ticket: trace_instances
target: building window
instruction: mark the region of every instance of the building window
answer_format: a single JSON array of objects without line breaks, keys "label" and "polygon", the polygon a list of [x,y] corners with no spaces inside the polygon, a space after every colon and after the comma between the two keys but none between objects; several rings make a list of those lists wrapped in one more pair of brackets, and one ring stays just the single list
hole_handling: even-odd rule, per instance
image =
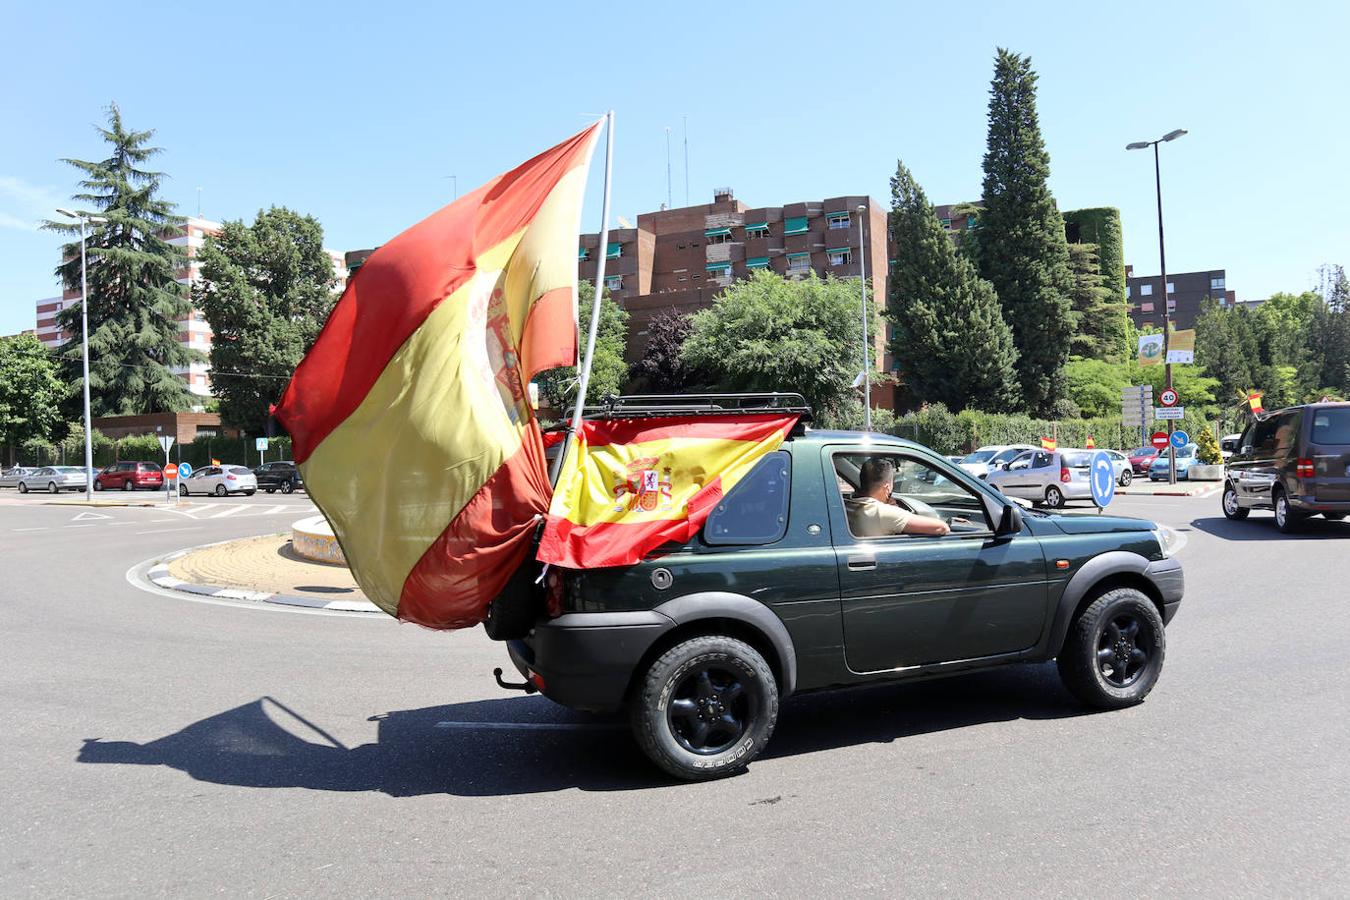
[{"label": "building window", "polygon": [[1146,303],[1141,303],[1139,308],[1141,312],[1150,313],[1154,311],[1154,305],[1151,301]]},{"label": "building window", "polygon": [[623,275],[607,275],[605,278],[605,284],[606,288],[612,291],[617,291],[622,289],[623,285]]},{"label": "building window", "polygon": [[827,225],[828,229],[846,229],[850,227],[850,215],[846,212],[841,213],[832,213],[827,215]]},{"label": "building window", "polygon": [[951,230],[952,222],[951,218],[941,218],[940,223],[944,229]]},{"label": "building window", "polygon": [[730,275],[731,262],[715,262],[706,264],[706,270],[711,277],[724,277]]},{"label": "building window", "polygon": [[622,254],[622,250],[621,243],[617,242],[612,242],[608,244],[607,254],[606,255],[608,259],[613,259],[620,258]]},{"label": "building window", "polygon": [[585,247],[581,247],[579,250],[578,261],[587,261],[590,257],[590,253],[589,249]]},{"label": "building window", "polygon": [[1166,291],[1169,294],[1175,293],[1175,284],[1171,282],[1167,282]]},{"label": "building window", "polygon": [[787,269],[789,273],[808,271],[811,267],[809,253],[787,254]]},{"label": "building window", "polygon": [[1141,296],[1151,296],[1153,292],[1152,289],[1152,285],[1147,283],[1140,286],[1140,292]]},{"label": "building window", "polygon": [[1210,279],[1210,287],[1211,291],[1217,291],[1222,292],[1226,290],[1224,276],[1217,276]]},{"label": "building window", "polygon": [[708,244],[718,244],[727,243],[732,241],[731,233],[729,228],[717,228],[705,230],[705,235]]},{"label": "building window", "polygon": [[829,264],[833,266],[847,265],[852,262],[852,257],[851,248],[834,248],[827,251],[829,258]]},{"label": "building window", "polygon": [[1126,295],[1127,299],[1132,297],[1132,286],[1127,284],[1126,289]]},{"label": "building window", "polygon": [[792,217],[785,219],[784,235],[802,234],[808,231],[807,217],[803,216],[799,217]]},{"label": "building window", "polygon": [[751,224],[745,226],[746,235],[747,239],[766,238],[770,235],[768,223],[757,223]]},{"label": "building window", "polygon": [[972,229],[976,227],[976,216],[973,214],[968,214],[966,224],[967,229]]},{"label": "building window", "polygon": [[755,257],[747,259],[745,264],[748,269],[767,268],[769,263],[768,257]]}]

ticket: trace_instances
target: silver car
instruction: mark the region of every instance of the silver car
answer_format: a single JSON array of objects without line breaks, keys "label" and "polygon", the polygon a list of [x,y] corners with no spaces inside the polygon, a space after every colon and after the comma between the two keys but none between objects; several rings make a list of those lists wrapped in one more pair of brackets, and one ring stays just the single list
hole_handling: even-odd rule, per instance
[{"label": "silver car", "polygon": [[1036,449],[1029,445],[988,445],[980,448],[961,459],[958,464],[972,474],[984,480],[991,473],[1005,466],[1023,452]]},{"label": "silver car", "polygon": [[179,479],[178,488],[181,496],[188,496],[194,494],[213,494],[221,497],[237,493],[252,495],[257,491],[257,478],[250,469],[236,465],[214,465],[195,470],[189,478]]},{"label": "silver car", "polygon": [[1133,477],[1133,469],[1127,456],[1119,451],[1107,449],[1103,450],[1088,451],[1092,453],[1103,452],[1110,458],[1116,477],[1117,484],[1123,487],[1131,484]]},{"label": "silver car", "polygon": [[0,488],[16,488],[21,477],[35,471],[35,467],[28,467],[16,466],[0,473]]},{"label": "silver car", "polygon": [[1010,497],[1018,497],[1053,508],[1060,508],[1069,500],[1088,500],[1092,498],[1090,471],[1091,461],[1094,451],[1083,449],[1064,449],[1055,451],[1041,450],[1026,451],[1014,458],[1005,468],[991,471],[987,479],[988,483]]},{"label": "silver car", "polygon": [[85,468],[71,466],[49,466],[31,470],[18,478],[16,485],[20,493],[27,493],[33,490],[43,490],[54,494],[63,490],[80,491],[86,489],[87,479]]}]

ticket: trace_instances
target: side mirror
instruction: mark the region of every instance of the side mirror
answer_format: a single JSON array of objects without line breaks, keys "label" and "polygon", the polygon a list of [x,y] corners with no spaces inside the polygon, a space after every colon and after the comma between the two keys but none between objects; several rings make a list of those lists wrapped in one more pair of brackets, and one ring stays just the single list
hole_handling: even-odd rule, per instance
[{"label": "side mirror", "polygon": [[1010,503],[1003,505],[1002,514],[998,526],[995,531],[996,536],[1007,536],[1021,532],[1023,523],[1021,511],[1017,505]]}]

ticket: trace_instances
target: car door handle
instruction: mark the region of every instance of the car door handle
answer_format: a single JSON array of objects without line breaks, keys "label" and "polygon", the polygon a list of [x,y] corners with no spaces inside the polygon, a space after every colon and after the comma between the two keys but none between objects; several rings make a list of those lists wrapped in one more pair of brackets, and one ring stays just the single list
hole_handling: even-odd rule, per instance
[{"label": "car door handle", "polygon": [[848,569],[854,571],[861,571],[874,570],[876,567],[876,560],[872,557],[855,557],[849,559],[847,563]]}]

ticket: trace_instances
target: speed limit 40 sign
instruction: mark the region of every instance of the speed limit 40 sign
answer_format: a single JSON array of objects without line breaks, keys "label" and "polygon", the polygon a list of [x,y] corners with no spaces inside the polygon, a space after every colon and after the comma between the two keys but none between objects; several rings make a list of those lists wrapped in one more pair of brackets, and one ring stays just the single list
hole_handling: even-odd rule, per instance
[{"label": "speed limit 40 sign", "polygon": [[1159,401],[1162,406],[1167,407],[1174,407],[1179,401],[1179,396],[1176,390],[1172,388],[1166,388],[1159,394]]}]

